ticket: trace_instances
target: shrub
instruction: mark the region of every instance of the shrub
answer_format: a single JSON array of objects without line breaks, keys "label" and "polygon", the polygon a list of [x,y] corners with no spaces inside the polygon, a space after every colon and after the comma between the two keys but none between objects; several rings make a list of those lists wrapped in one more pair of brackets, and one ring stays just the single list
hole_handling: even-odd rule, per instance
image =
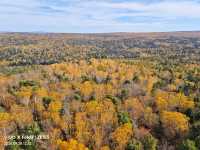
[{"label": "shrub", "polygon": [[188,139],[186,140],[185,140],[179,145],[178,150],[198,150],[198,148],[196,146],[194,141]]},{"label": "shrub", "polygon": [[29,80],[21,80],[19,83],[20,87],[25,86],[37,86],[39,84],[35,81]]},{"label": "shrub", "polygon": [[85,81],[90,81],[90,78],[88,76],[84,75],[81,76],[82,83],[87,82]]},{"label": "shrub", "polygon": [[161,80],[153,84],[152,91],[151,90],[152,94],[156,89],[160,89],[166,86],[166,84],[164,80]]},{"label": "shrub", "polygon": [[143,147],[144,145],[144,150],[156,150],[157,146],[157,142],[158,142],[156,138],[155,138],[150,134],[148,135],[147,135],[142,139]]},{"label": "shrub", "polygon": [[200,148],[200,135],[196,137],[195,140],[196,145],[198,148],[199,150]]},{"label": "shrub", "polygon": [[48,109],[50,103],[51,103],[53,99],[50,97],[43,97],[43,104],[46,110],[47,109]]},{"label": "shrub", "polygon": [[126,112],[119,112],[118,115],[118,122],[121,124],[130,123],[131,121],[131,120],[128,113]]},{"label": "shrub", "polygon": [[82,98],[81,98],[80,94],[76,93],[74,95],[74,99],[78,101],[81,101]]},{"label": "shrub", "polygon": [[121,93],[120,94],[120,98],[123,100],[128,98],[129,91],[126,89],[122,89]]},{"label": "shrub", "polygon": [[3,112],[5,112],[6,111],[4,107],[0,106],[0,113]]},{"label": "shrub", "polygon": [[64,74],[63,75],[57,74],[56,74],[56,76],[60,82],[63,81],[64,82],[69,80],[69,77]]},{"label": "shrub", "polygon": [[108,95],[105,97],[111,100],[112,100],[113,104],[115,104],[116,105],[120,103],[120,99],[117,97],[110,95]]},{"label": "shrub", "polygon": [[131,139],[127,145],[126,150],[142,150],[143,148],[143,146],[141,142],[135,139],[132,139],[132,141]]},{"label": "shrub", "polygon": [[191,129],[191,133],[190,133],[192,137],[195,137],[200,135],[200,121],[196,121],[192,126]]},{"label": "shrub", "polygon": [[139,79],[138,75],[134,75],[132,81],[137,83],[138,81],[139,83]]}]

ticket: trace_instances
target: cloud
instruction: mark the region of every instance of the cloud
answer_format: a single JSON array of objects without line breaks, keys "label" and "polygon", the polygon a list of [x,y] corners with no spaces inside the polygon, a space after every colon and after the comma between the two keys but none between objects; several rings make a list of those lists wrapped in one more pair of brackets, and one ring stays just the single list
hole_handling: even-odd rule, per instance
[{"label": "cloud", "polygon": [[100,0],[45,0],[0,0],[0,30],[25,31],[44,30],[50,32],[105,32],[128,31],[157,31],[180,30],[196,30],[200,28],[198,27],[200,16],[200,3],[196,0],[179,0],[177,1],[167,0]]},{"label": "cloud", "polygon": [[135,10],[148,13],[153,14],[156,16],[160,16],[162,15],[167,16],[165,15],[175,16],[194,17],[200,18],[200,7],[199,3],[192,1],[171,1],[173,2],[164,1],[162,2],[148,4],[138,3],[129,2],[125,3],[107,3],[105,6],[107,5],[108,7],[118,9],[122,9]]}]

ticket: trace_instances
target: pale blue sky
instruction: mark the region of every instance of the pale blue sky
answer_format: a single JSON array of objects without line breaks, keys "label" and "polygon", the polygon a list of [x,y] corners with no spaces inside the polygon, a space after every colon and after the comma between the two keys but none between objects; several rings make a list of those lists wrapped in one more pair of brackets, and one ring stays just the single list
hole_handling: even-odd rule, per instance
[{"label": "pale blue sky", "polygon": [[81,33],[102,32],[148,32],[171,31],[183,31],[200,30],[200,0],[0,0],[0,31],[35,32],[77,32]]}]

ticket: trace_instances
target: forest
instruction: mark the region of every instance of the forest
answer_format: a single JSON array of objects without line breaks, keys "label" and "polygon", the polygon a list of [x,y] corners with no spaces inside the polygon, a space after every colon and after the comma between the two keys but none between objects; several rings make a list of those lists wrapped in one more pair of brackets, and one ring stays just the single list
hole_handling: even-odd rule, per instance
[{"label": "forest", "polygon": [[171,33],[132,33],[88,34],[12,33],[0,33],[0,149],[5,150],[200,150],[200,32],[173,32]]}]

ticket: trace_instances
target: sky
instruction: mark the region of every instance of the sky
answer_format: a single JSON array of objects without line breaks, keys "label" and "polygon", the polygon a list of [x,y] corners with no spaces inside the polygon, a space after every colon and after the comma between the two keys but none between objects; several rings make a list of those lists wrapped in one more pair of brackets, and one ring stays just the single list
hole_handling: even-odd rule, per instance
[{"label": "sky", "polygon": [[200,0],[0,0],[0,32],[51,32],[74,33],[94,33],[117,32],[157,32],[180,31],[200,31]]}]

